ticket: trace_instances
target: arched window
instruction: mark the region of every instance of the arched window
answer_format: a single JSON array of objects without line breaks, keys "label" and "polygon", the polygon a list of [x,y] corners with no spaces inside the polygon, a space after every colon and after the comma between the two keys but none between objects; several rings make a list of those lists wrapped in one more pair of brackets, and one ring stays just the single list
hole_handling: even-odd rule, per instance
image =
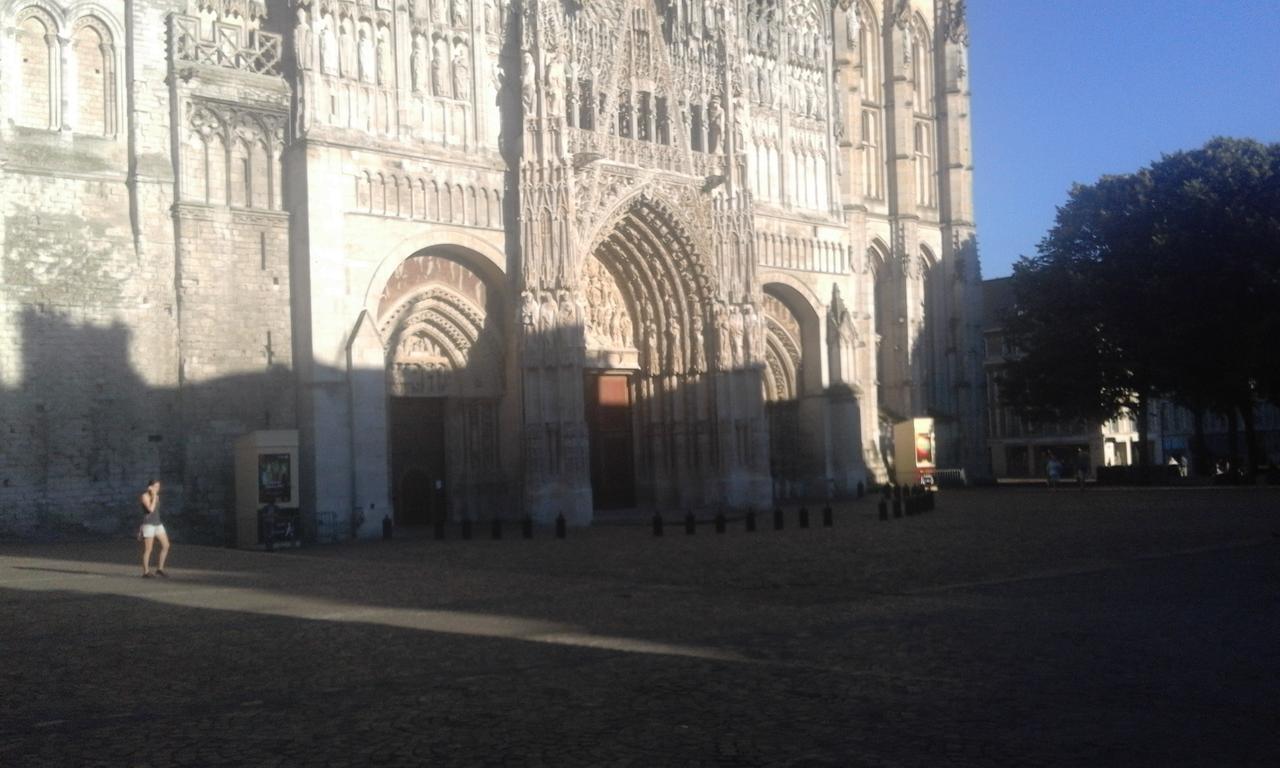
[{"label": "arched window", "polygon": [[858,5],[857,13],[859,21],[858,30],[858,45],[861,74],[860,88],[863,101],[878,104],[883,103],[883,88],[881,48],[881,32],[878,20],[869,4],[863,2]]},{"label": "arched window", "polygon": [[863,193],[865,197],[872,199],[882,199],[883,195],[882,175],[883,157],[881,137],[880,109],[864,108],[862,114],[862,123]]},{"label": "arched window", "polygon": [[913,150],[917,204],[924,207],[936,207],[936,173],[934,155],[933,122],[919,117],[915,122]]},{"label": "arched window", "polygon": [[928,29],[924,21],[918,17],[911,28],[911,51],[913,100],[914,110],[918,115],[934,115],[934,72],[932,52]]},{"label": "arched window", "polygon": [[271,207],[272,198],[271,191],[272,180],[270,172],[270,154],[265,143],[260,141],[254,143],[250,148],[250,190],[249,205],[254,208],[267,209]]},{"label": "arched window", "polygon": [[913,162],[915,169],[916,202],[919,206],[932,208],[937,206],[937,186],[935,152],[935,76],[929,30],[922,18],[917,17],[911,28],[913,108],[915,114],[913,136]]},{"label": "arched window", "polygon": [[72,109],[71,129],[77,133],[104,136],[117,134],[117,121],[116,84],[113,40],[110,32],[104,23],[92,16],[86,16],[77,21],[71,40],[71,66],[74,72],[74,90],[71,95]]},{"label": "arched window", "polygon": [[229,182],[230,192],[229,204],[234,207],[247,207],[251,198],[251,183],[250,154],[248,141],[243,137],[237,137],[233,140],[229,172],[230,176]]},{"label": "arched window", "polygon": [[210,134],[206,141],[206,164],[208,180],[208,193],[207,202],[213,205],[227,205],[228,181],[227,177],[228,157],[227,145],[221,132]]},{"label": "arched window", "polygon": [[16,41],[17,45],[19,89],[18,106],[14,121],[21,126],[44,129],[58,129],[58,108],[60,96],[56,83],[57,40],[55,23],[42,11],[32,8],[23,12],[17,26]]}]

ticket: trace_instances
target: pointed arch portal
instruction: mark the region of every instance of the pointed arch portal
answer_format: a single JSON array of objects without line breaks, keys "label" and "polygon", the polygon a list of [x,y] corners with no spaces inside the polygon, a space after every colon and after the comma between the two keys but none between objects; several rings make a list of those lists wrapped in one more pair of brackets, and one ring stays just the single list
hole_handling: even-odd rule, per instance
[{"label": "pointed arch portal", "polygon": [[500,468],[500,402],[505,393],[504,362],[506,348],[500,300],[471,265],[473,259],[445,248],[432,248],[404,260],[389,278],[377,304],[377,328],[385,344],[392,499],[399,524],[423,524],[452,517],[485,517],[504,495]]},{"label": "pointed arch portal", "polygon": [[704,495],[705,476],[713,469],[717,453],[712,434],[715,411],[714,393],[707,381],[714,360],[743,361],[747,336],[728,335],[716,345],[709,344],[709,329],[716,327],[715,290],[693,244],[676,217],[661,202],[641,196],[625,206],[587,256],[583,269],[586,300],[585,398],[594,504],[597,509],[700,503]]}]

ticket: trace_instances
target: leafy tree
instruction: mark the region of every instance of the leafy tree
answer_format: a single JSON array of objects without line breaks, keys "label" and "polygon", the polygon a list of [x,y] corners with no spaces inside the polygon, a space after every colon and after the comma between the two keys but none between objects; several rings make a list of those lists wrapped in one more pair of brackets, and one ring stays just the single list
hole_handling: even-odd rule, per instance
[{"label": "leafy tree", "polygon": [[1004,371],[1006,400],[1031,417],[1107,419],[1126,409],[1137,415],[1140,436],[1140,462],[1146,462],[1148,404],[1152,398],[1170,396],[1196,414],[1198,467],[1208,466],[1203,455],[1203,417],[1209,410],[1240,417],[1245,426],[1251,467],[1259,462],[1252,408],[1260,395],[1280,400],[1280,363],[1269,348],[1280,327],[1280,145],[1218,138],[1199,149],[1165,156],[1137,173],[1102,178],[1093,185],[1075,185],[1034,257],[1020,259],[1014,267],[1015,304],[1005,323],[1009,340],[1021,352]]}]

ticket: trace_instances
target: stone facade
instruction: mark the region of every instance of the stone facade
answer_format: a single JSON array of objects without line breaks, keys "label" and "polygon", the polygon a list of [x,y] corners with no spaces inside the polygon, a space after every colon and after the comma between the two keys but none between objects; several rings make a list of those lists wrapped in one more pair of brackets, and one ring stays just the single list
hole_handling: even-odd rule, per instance
[{"label": "stone facade", "polygon": [[0,428],[6,436],[0,492],[0,526],[26,530],[66,521],[113,531],[132,519],[131,496],[150,473],[169,481],[171,509],[187,529],[225,537],[231,516],[231,442],[251,429],[297,427],[302,440],[302,503],[314,536],[373,535],[387,513],[401,522],[522,515],[587,524],[600,508],[764,507],[774,495],[842,495],[886,474],[886,424],[912,415],[936,416],[942,465],[984,468],[979,273],[973,221],[964,9],[961,0],[749,0],[408,0],[136,0],[130,4],[10,0],[0,6],[0,228],[4,273],[0,310]]}]

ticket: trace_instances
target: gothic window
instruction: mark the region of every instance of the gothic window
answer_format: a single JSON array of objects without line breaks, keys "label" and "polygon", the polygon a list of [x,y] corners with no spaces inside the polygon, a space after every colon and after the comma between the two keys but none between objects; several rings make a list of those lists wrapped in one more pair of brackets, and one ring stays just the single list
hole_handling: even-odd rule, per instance
[{"label": "gothic window", "polygon": [[578,113],[578,127],[587,130],[594,130],[594,109],[593,84],[591,80],[579,80],[579,87],[580,94],[577,105]]},{"label": "gothic window", "polygon": [[651,99],[651,94],[647,92],[642,91],[637,93],[638,108],[637,131],[637,138],[642,141],[652,141],[653,137],[651,131],[651,122],[653,118]]},{"label": "gothic window", "polygon": [[917,204],[924,207],[936,207],[936,179],[934,155],[933,122],[926,119],[917,119],[915,123],[914,136],[914,158]]},{"label": "gothic window", "polygon": [[110,135],[115,133],[115,112],[113,54],[110,34],[102,23],[92,17],[85,17],[78,24],[71,41],[72,63],[76,74],[74,100],[75,118],[71,128],[78,133],[96,135]]},{"label": "gothic window", "polygon": [[671,118],[669,110],[669,103],[666,97],[660,96],[656,98],[656,105],[655,110],[656,114],[657,136],[657,141],[665,146],[671,144],[671,135],[670,130]]},{"label": "gothic window", "polygon": [[19,84],[20,92],[15,122],[22,126],[45,129],[58,129],[56,108],[60,97],[56,85],[55,63],[57,59],[57,46],[56,29],[51,18],[38,9],[32,8],[25,10],[17,27],[17,53],[19,60]]},{"label": "gothic window", "polygon": [[221,131],[209,134],[206,144],[206,157],[205,166],[207,170],[208,195],[206,200],[209,204],[221,206],[227,204],[228,184],[227,171],[229,160],[228,150]]},{"label": "gothic window", "polygon": [[690,143],[691,148],[695,151],[705,151],[705,147],[703,138],[704,134],[703,119],[703,110],[701,104],[694,104],[690,106],[690,124],[691,128]]},{"label": "gothic window", "polygon": [[373,180],[373,198],[371,206],[371,212],[377,214],[385,214],[387,211],[386,202],[386,181],[384,175],[380,173]]},{"label": "gothic window", "polygon": [[912,81],[914,111],[921,115],[932,115],[934,111],[934,72],[931,47],[929,43],[929,33],[922,19],[917,19],[912,28],[910,43],[911,47]]},{"label": "gothic window", "polygon": [[871,199],[883,199],[882,177],[882,167],[883,161],[881,135],[880,110],[872,108],[864,108],[862,115],[863,195]]},{"label": "gothic window", "polygon": [[863,101],[878,104],[883,103],[883,88],[880,27],[874,12],[868,3],[862,2],[858,15],[861,22],[858,29],[858,45],[861,74],[860,88]]},{"label": "gothic window", "polygon": [[229,204],[234,207],[246,207],[252,198],[251,185],[250,153],[246,139],[240,138],[233,139],[229,172],[230,176],[229,181],[230,195]]}]

